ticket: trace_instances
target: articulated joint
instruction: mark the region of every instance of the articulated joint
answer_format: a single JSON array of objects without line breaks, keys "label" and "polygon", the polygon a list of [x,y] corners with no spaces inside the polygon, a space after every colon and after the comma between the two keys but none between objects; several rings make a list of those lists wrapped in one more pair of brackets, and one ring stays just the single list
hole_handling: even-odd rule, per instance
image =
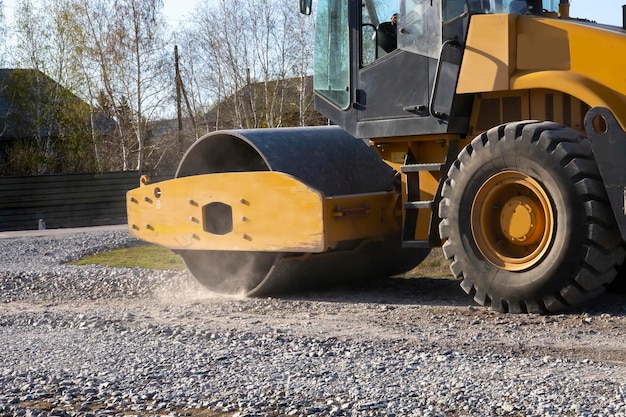
[{"label": "articulated joint", "polygon": [[622,128],[612,112],[608,108],[600,107],[594,107],[587,112],[584,122],[586,132],[591,144],[594,155],[618,225],[623,239],[626,239],[626,166],[622,160],[626,154],[626,133]]}]

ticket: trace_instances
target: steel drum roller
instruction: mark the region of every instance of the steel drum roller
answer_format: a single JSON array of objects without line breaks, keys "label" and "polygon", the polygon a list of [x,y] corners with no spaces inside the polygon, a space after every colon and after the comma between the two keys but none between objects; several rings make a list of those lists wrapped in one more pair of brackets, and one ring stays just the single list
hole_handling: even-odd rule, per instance
[{"label": "steel drum roller", "polygon": [[[316,127],[222,131],[208,134],[194,143],[185,154],[176,173],[177,178],[203,174],[233,172],[276,171],[287,173],[322,192],[326,196],[335,196],[388,191],[392,189],[395,172],[364,142],[353,137],[338,127]],[[213,291],[226,294],[263,295],[325,284],[334,284],[351,280],[392,275],[409,270],[421,262],[430,249],[401,249],[399,236],[388,236],[385,240],[346,242],[327,252],[310,254],[263,252],[185,250],[179,251],[191,273],[205,286]],[[238,184],[233,184],[234,193]]]}]

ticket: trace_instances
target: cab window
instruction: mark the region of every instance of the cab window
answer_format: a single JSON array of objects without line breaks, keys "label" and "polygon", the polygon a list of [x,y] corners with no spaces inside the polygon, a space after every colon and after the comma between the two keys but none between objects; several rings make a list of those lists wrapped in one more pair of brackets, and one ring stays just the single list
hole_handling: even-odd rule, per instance
[{"label": "cab window", "polygon": [[398,0],[364,0],[362,5],[361,20],[361,65],[365,66],[386,55],[397,49],[398,7]]}]

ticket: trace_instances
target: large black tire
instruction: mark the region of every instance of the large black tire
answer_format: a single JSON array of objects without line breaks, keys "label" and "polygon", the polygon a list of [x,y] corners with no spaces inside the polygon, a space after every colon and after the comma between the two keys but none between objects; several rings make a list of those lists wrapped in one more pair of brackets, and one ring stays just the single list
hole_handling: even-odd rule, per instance
[{"label": "large black tire", "polygon": [[463,149],[450,169],[442,191],[440,234],[446,240],[443,249],[446,257],[453,260],[451,270],[455,276],[462,279],[461,287],[477,302],[498,311],[518,313],[554,313],[584,302],[600,294],[616,275],[616,266],[623,262],[625,251],[588,140],[575,130],[550,122],[525,121],[506,124],[493,128],[477,137]]}]

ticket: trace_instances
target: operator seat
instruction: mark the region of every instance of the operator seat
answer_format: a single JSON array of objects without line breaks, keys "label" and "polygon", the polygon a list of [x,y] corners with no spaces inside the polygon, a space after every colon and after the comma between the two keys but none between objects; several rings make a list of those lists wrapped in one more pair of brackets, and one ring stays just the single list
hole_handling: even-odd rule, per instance
[{"label": "operator seat", "polygon": [[490,13],[490,2],[487,0],[472,0],[468,2],[468,5],[470,13],[475,14],[483,14]]},{"label": "operator seat", "polygon": [[397,36],[396,27],[390,22],[383,22],[378,25],[377,31],[377,46],[385,52],[385,53],[389,53],[397,49]]},{"label": "operator seat", "polygon": [[510,14],[514,14],[523,15],[528,14],[527,2],[524,0],[513,0],[509,5],[509,10]]}]

